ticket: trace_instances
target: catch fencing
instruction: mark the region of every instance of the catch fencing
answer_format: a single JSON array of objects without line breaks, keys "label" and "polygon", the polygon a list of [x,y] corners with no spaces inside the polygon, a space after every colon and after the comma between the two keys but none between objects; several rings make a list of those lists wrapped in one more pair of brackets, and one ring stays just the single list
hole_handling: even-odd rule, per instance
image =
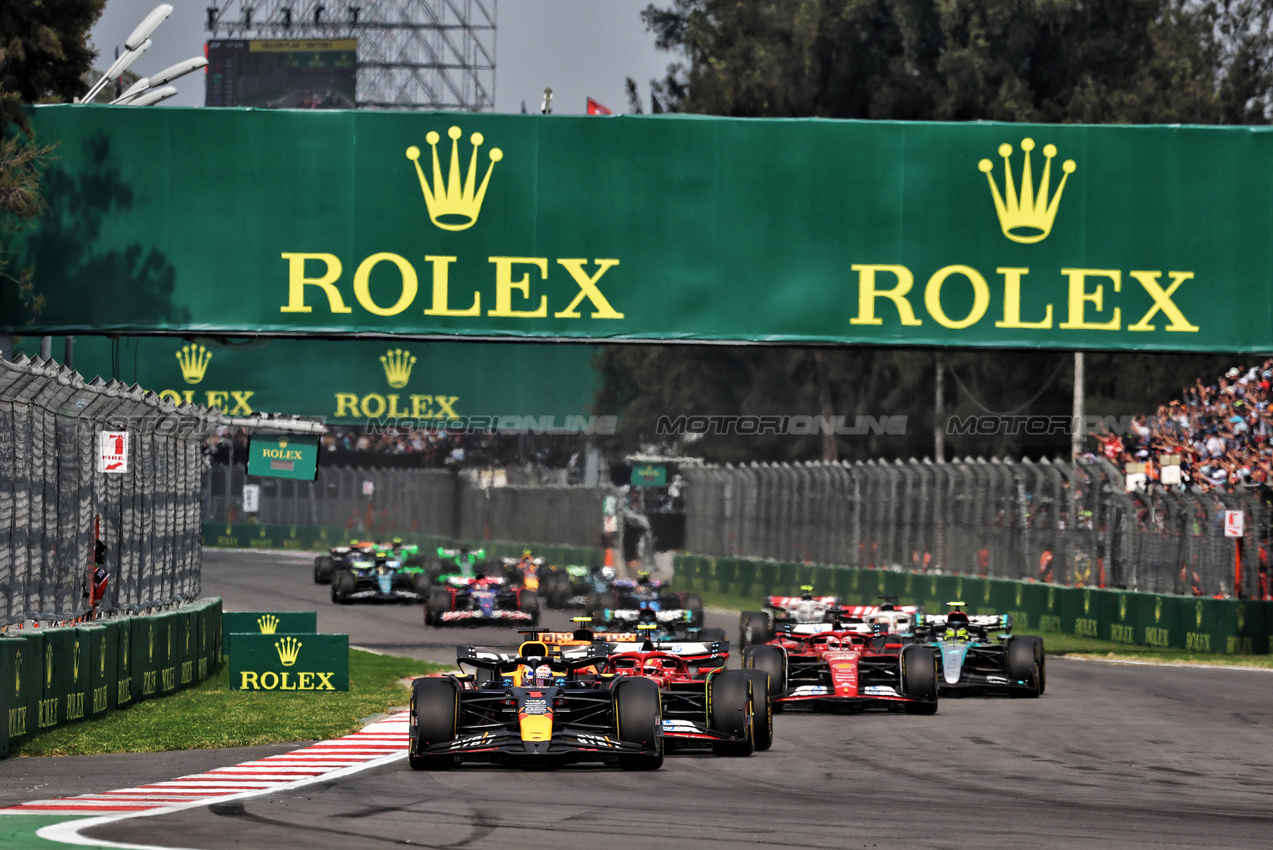
[{"label": "catch fencing", "polygon": [[[488,487],[493,477],[469,470],[328,467],[320,464],[315,482],[247,477],[242,465],[214,464],[205,478],[204,511],[208,522],[235,523],[251,519],[263,525],[316,526],[347,529],[350,535],[412,533],[471,541],[496,540],[597,547],[603,525],[604,496],[616,493],[612,488],[575,486],[560,484],[510,484]],[[248,516],[243,507],[243,484],[260,484],[260,504],[257,513]],[[501,470],[500,480],[519,479]]]},{"label": "catch fencing", "polygon": [[[94,552],[96,525],[107,548],[105,565],[110,575],[101,611],[135,612],[197,598],[200,590],[202,442],[219,421],[221,414],[187,406],[179,410],[167,401],[117,381],[88,383],[71,369],[23,356],[14,362],[0,360],[0,625],[37,621],[70,621],[87,613],[87,579]],[[129,435],[129,470],[121,475],[97,472],[97,434],[104,430],[126,430]]]},{"label": "catch fencing", "polygon": [[1269,510],[1253,491],[1230,493],[1179,492],[1156,487],[1146,492],[1125,493],[1122,474],[1105,459],[1033,463],[970,459],[940,464],[926,461],[686,466],[680,470],[686,482],[687,550],[696,554],[1015,579],[1030,579],[1078,587],[1110,587],[1157,593],[1209,596],[1234,593],[1236,539],[1224,537],[1225,510],[1245,511],[1243,596],[1258,595],[1257,554],[1268,532]]}]

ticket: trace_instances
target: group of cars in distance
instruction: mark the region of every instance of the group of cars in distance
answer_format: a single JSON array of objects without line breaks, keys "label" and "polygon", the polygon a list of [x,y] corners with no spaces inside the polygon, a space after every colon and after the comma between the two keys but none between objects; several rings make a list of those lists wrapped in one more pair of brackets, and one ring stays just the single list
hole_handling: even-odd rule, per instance
[{"label": "group of cars in distance", "polygon": [[[803,587],[801,596],[769,596],[764,610],[740,615],[741,669],[727,669],[730,647],[725,631],[704,626],[704,605],[698,594],[678,591],[645,575],[625,580],[608,567],[556,566],[525,551],[520,558],[490,559],[482,549],[439,549],[427,556],[396,538],[388,543],[354,541],[314,560],[314,581],[331,585],[332,602],[409,602],[423,605],[425,626],[519,624],[527,638],[516,647],[457,646],[459,674],[418,679],[413,683],[410,708],[410,765],[416,769],[447,769],[463,761],[541,764],[599,761],[626,769],[658,769],[667,750],[682,748],[725,756],[747,756],[772,746],[774,714],[792,708],[853,712],[879,708],[920,715],[936,714],[940,697],[961,694],[1038,697],[1046,687],[1046,655],[1040,637],[1013,634],[1010,615],[968,615],[963,602],[951,602],[945,614],[931,614],[884,596],[878,605],[849,605]],[[538,628],[541,607],[585,609],[572,632],[554,632]]]}]

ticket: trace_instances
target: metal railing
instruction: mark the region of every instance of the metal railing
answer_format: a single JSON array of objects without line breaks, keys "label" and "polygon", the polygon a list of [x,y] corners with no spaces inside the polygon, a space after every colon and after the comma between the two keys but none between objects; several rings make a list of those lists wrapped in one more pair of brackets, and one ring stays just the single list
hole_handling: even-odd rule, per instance
[{"label": "metal railing", "polygon": [[[75,619],[87,612],[86,588],[98,521],[107,552],[104,567],[111,573],[101,610],[131,612],[197,598],[200,588],[201,548],[200,484],[204,465],[201,442],[220,420],[219,414],[192,407],[175,408],[171,403],[116,381],[86,383],[80,375],[51,361],[29,360],[24,356],[13,362],[0,360],[0,626],[29,620],[56,621]],[[128,472],[114,475],[97,471],[97,434],[108,429],[127,430],[130,439]]]},{"label": "metal railing", "polygon": [[[1250,490],[1229,494],[1154,490],[1126,493],[1121,473],[1105,460],[1070,462],[968,460],[952,462],[764,464],[686,467],[687,551],[702,555],[760,557],[778,560],[1047,581],[1073,586],[1107,586],[1152,592],[1205,595],[1232,594],[1235,580],[1235,540],[1224,536],[1224,511],[1245,511],[1244,559],[1252,563],[1268,530],[1269,508]],[[1247,568],[1242,577],[1244,595],[1256,594],[1257,571]]]},{"label": "metal railing", "polygon": [[[243,484],[260,484],[260,509],[251,517],[263,524],[344,528],[353,536],[372,532],[379,534],[414,532],[471,541],[497,540],[596,547],[602,528],[602,505],[605,495],[616,493],[612,488],[532,484],[482,487],[481,477],[466,471],[423,469],[320,467],[314,482],[248,478],[242,465],[214,464],[204,479],[204,513],[209,522],[240,522],[251,518],[243,510]],[[525,476],[501,475],[504,480],[517,480]]]}]

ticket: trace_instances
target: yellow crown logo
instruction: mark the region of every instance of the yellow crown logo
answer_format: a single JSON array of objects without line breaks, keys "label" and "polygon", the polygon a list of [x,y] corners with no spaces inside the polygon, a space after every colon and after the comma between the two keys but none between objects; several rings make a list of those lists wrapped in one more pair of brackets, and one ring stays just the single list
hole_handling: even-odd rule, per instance
[{"label": "yellow crown logo", "polygon": [[280,620],[272,615],[266,615],[259,618],[257,621],[261,634],[271,634],[275,633]]},{"label": "yellow crown logo", "polygon": [[77,683],[79,679],[79,675],[81,655],[81,649],[80,642],[76,639],[73,650],[73,678]]},{"label": "yellow crown logo", "polygon": [[1026,138],[1021,141],[1021,148],[1025,155],[1020,190],[1016,188],[1009,158],[1013,151],[1013,146],[1004,142],[997,151],[1004,161],[1005,187],[1002,195],[992,175],[993,163],[988,159],[981,159],[978,168],[987,176],[1003,234],[1012,241],[1028,244],[1041,241],[1049,235],[1066,180],[1077,169],[1074,160],[1065,160],[1062,166],[1063,175],[1054,194],[1049,198],[1052,159],[1057,155],[1057,148],[1050,143],[1042,150],[1046,160],[1041,180],[1036,193],[1032,172],[1031,152],[1036,145],[1032,139]]},{"label": "yellow crown logo", "polygon": [[286,437],[280,437],[278,440],[278,446],[280,449],[284,449],[288,446],[288,441]]},{"label": "yellow crown logo", "polygon": [[484,141],[481,133],[473,133],[470,138],[473,148],[466,177],[461,185],[458,141],[463,132],[457,125],[447,131],[452,142],[448,176],[444,187],[437,147],[440,135],[432,130],[425,137],[432,150],[432,189],[419,162],[420,149],[413,145],[407,148],[406,155],[414,163],[431,221],[436,226],[447,231],[459,231],[471,227],[478,219],[494,164],[502,159],[502,150],[493,147],[489,152],[490,163],[479,187],[475,188],[478,165],[478,149]]},{"label": "yellow crown logo", "polygon": [[198,384],[203,378],[207,367],[212,357],[203,345],[183,345],[181,351],[175,355],[179,363],[183,378],[188,384]]},{"label": "yellow crown logo", "polygon": [[388,350],[380,359],[389,385],[395,388],[401,388],[407,386],[412,368],[418,359],[408,351],[404,351],[400,349]]},{"label": "yellow crown logo", "polygon": [[50,687],[53,674],[53,665],[54,651],[53,646],[50,644],[46,646],[46,687]]},{"label": "yellow crown logo", "polygon": [[275,643],[276,648],[281,662],[283,666],[293,666],[297,661],[300,649],[303,644],[295,638],[291,637],[285,637]]}]

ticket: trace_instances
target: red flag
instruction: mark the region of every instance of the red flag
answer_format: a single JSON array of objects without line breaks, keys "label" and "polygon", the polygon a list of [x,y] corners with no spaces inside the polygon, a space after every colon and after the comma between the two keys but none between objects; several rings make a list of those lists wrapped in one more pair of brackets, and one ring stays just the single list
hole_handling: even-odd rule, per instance
[{"label": "red flag", "polygon": [[613,115],[612,111],[602,104],[588,96],[587,101],[587,115]]}]

